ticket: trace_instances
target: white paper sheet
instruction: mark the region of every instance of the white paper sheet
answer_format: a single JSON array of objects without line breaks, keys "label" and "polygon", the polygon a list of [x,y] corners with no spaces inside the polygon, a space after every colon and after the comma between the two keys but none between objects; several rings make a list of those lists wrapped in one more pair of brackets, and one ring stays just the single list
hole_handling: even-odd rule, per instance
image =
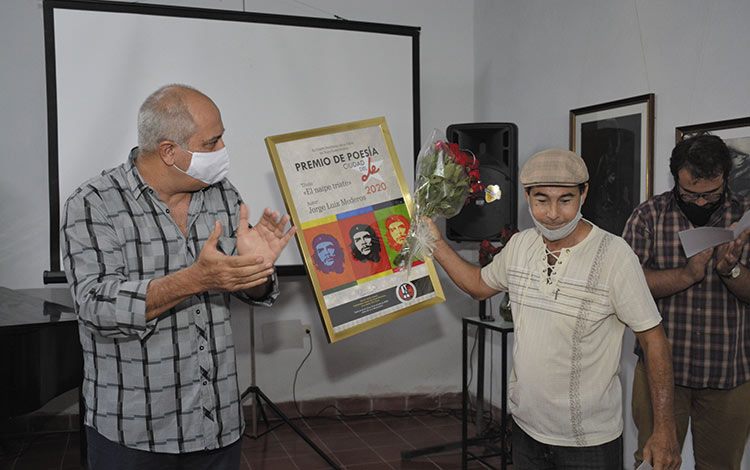
[{"label": "white paper sheet", "polygon": [[738,222],[734,229],[714,227],[701,227],[682,231],[678,233],[681,242],[684,250],[688,258],[706,249],[714,247],[731,241],[738,237],[745,229],[750,228],[750,212],[748,210]]}]

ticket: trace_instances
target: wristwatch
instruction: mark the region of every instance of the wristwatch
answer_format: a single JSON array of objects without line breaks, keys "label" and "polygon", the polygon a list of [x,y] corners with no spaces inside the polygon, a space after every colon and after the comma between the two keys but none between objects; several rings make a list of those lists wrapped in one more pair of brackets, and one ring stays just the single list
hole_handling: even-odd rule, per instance
[{"label": "wristwatch", "polygon": [[721,276],[726,277],[730,279],[736,279],[740,276],[742,271],[741,270],[740,263],[738,263],[727,273],[719,273]]}]

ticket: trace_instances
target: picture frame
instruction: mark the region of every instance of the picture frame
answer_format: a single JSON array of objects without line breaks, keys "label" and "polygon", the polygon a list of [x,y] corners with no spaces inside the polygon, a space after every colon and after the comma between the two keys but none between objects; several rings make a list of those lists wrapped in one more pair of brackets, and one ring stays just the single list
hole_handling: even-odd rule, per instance
[{"label": "picture frame", "polygon": [[750,198],[750,117],[733,119],[681,126],[675,128],[675,143],[678,143],[686,138],[703,133],[708,133],[720,137],[728,146],[732,155],[733,169],[730,174],[728,183],[732,192]]},{"label": "picture frame", "polygon": [[414,260],[410,269],[405,267],[400,252],[411,224],[412,200],[384,117],[358,121],[267,137],[265,141],[287,210],[297,230],[295,236],[309,279],[313,288],[319,313],[329,342],[335,342],[446,300],[435,268],[431,259]]},{"label": "picture frame", "polygon": [[633,210],[653,194],[654,112],[654,94],[650,93],[618,100],[574,109],[569,112],[569,129],[570,149],[580,155],[586,163],[589,173],[589,191],[582,209],[583,216],[601,228],[619,236]]}]

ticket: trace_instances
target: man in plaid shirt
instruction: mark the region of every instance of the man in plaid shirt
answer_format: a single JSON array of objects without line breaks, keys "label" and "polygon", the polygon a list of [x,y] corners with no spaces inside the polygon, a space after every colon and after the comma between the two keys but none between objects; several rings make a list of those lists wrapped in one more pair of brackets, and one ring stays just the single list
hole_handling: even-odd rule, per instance
[{"label": "man in plaid shirt", "polygon": [[[696,469],[739,469],[750,428],[750,274],[748,267],[750,229],[743,232],[736,240],[686,258],[678,236],[679,231],[701,226],[732,227],[750,208],[750,199],[734,193],[729,189],[729,176],[732,166],[730,150],[718,136],[698,135],[678,143],[672,153],[669,166],[675,182],[673,190],[653,197],[636,208],[627,223],[623,235],[640,259],[651,292],[663,317],[663,324],[671,344],[675,382],[675,412],[679,439],[682,446],[690,421]],[[633,387],[633,415],[638,431],[639,447],[635,454],[637,467],[642,459],[643,446],[651,433],[651,406],[642,349],[636,343],[637,362]]]},{"label": "man in plaid shirt", "polygon": [[203,93],[183,85],[168,85],[151,94],[141,106],[138,116],[138,148],[132,150],[126,162],[81,185],[67,200],[62,224],[63,260],[79,320],[79,332],[84,354],[84,396],[89,470],[150,469],[239,469],[241,454],[241,437],[244,427],[229,309],[229,293],[248,303],[270,305],[279,294],[273,265],[295,230],[285,230],[289,218],[267,209],[256,226],[249,228],[247,208],[226,176],[230,159],[223,141],[224,128],[217,105]]}]

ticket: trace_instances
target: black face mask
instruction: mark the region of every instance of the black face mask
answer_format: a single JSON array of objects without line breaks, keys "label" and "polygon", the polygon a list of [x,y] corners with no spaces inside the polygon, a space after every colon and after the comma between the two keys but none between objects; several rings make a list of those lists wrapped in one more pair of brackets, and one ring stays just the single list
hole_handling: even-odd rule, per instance
[{"label": "black face mask", "polygon": [[705,226],[708,222],[711,216],[723,203],[725,199],[725,194],[722,194],[721,199],[715,202],[701,206],[683,201],[679,194],[679,190],[675,186],[674,192],[678,205],[687,218],[694,226],[698,227]]}]

